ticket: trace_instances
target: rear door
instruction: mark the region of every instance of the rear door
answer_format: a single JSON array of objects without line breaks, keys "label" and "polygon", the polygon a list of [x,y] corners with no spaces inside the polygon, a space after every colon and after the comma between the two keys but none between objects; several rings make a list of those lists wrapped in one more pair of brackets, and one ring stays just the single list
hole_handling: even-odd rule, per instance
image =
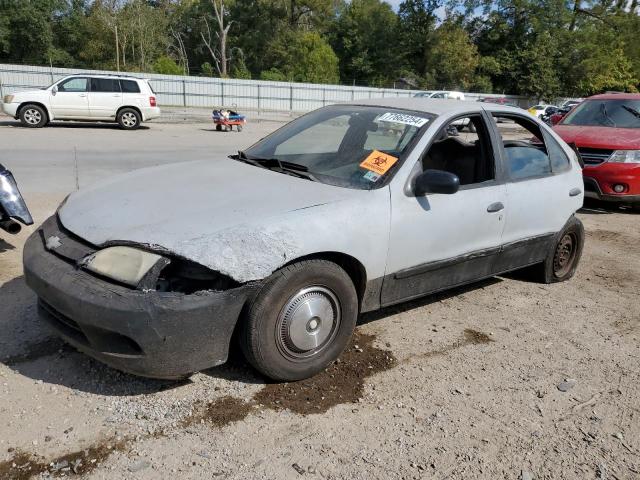
[{"label": "rear door", "polygon": [[114,119],[118,110],[122,104],[122,94],[119,79],[94,77],[90,79],[89,106],[90,114],[92,118],[101,119]]},{"label": "rear door", "polygon": [[560,231],[575,211],[581,207],[583,186],[580,173],[560,143],[545,129],[532,119],[515,113],[494,111],[491,116],[497,121],[492,124],[499,139],[500,151],[505,167],[507,198],[506,221],[503,236],[503,246],[497,265],[497,271],[505,271],[523,266],[537,263],[544,260],[556,233]]},{"label": "rear door", "polygon": [[89,118],[89,108],[88,99],[89,79],[85,77],[74,77],[64,80],[56,85],[55,90],[52,90],[50,96],[50,107],[55,118],[75,118],[84,119]]}]

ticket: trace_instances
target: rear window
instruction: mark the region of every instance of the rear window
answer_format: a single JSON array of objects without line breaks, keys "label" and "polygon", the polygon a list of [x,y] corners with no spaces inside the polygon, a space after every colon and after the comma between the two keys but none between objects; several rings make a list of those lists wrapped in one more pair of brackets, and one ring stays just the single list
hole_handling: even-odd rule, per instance
[{"label": "rear window", "polygon": [[120,92],[120,85],[118,79],[96,78],[91,78],[91,92]]},{"label": "rear window", "polygon": [[122,92],[125,93],[140,93],[140,89],[138,84],[136,81],[130,80],[120,80],[120,83],[122,88]]}]

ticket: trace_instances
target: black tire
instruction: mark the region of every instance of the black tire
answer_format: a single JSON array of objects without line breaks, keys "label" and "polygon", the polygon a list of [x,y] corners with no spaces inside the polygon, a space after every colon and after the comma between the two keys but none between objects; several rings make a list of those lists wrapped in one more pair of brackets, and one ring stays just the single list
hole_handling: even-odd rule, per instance
[{"label": "black tire", "polygon": [[216,131],[222,131],[222,125],[218,124],[217,126],[216,124]]},{"label": "black tire", "polygon": [[544,283],[548,284],[558,282],[565,281],[573,277],[579,263],[582,254],[585,236],[583,224],[577,217],[573,216],[567,223],[563,229],[557,234],[545,260],[540,269],[539,279]]},{"label": "black tire", "polygon": [[117,117],[117,121],[121,128],[127,130],[134,130],[139,128],[141,123],[141,117],[137,110],[130,108],[123,108],[118,112]]},{"label": "black tire", "polygon": [[237,132],[241,132],[243,130],[243,126],[241,125],[237,125]]},{"label": "black tire", "polygon": [[45,109],[38,105],[32,104],[27,104],[20,109],[19,117],[22,125],[29,128],[41,128],[45,126],[48,122],[48,117]]},{"label": "black tire", "polygon": [[345,271],[334,263],[323,260],[307,260],[285,267],[269,277],[249,307],[244,319],[240,335],[241,347],[247,360],[261,373],[275,381],[294,381],[308,378],[322,371],[342,353],[352,335],[358,316],[358,299],[353,282]]}]

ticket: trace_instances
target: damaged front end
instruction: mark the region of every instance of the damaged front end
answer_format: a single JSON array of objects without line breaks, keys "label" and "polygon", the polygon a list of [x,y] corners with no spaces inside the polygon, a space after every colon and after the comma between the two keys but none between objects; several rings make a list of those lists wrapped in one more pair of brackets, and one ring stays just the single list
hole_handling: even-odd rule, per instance
[{"label": "damaged front end", "polygon": [[25,276],[27,283],[38,295],[41,317],[64,338],[80,350],[118,369],[144,376],[160,378],[178,378],[226,362],[231,337],[242,309],[257,287],[256,283],[241,284],[227,276],[185,259],[170,255],[160,250],[138,245],[108,245],[99,249],[68,232],[54,214],[28,239],[24,252]]}]

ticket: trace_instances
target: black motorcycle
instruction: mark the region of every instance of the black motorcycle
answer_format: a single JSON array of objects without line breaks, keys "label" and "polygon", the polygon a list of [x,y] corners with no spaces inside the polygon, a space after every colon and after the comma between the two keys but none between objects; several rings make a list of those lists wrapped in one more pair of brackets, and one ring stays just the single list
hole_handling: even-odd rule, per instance
[{"label": "black motorcycle", "polygon": [[19,190],[16,182],[11,172],[5,168],[1,163],[0,166],[0,228],[11,234],[18,234],[22,228],[19,222],[25,225],[33,225],[33,219]]}]

